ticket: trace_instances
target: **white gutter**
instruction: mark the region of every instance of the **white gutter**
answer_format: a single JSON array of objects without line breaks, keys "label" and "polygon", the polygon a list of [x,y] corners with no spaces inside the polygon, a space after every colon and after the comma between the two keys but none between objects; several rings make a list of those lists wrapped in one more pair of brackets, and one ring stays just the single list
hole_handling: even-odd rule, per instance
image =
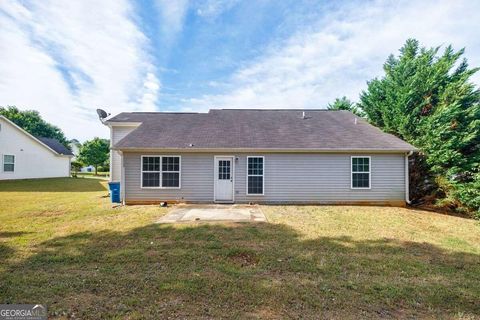
[{"label": "white gutter", "polygon": [[413,151],[410,151],[406,154],[405,159],[405,200],[407,204],[411,204],[411,202],[409,198],[409,155],[410,157],[413,153]]}]

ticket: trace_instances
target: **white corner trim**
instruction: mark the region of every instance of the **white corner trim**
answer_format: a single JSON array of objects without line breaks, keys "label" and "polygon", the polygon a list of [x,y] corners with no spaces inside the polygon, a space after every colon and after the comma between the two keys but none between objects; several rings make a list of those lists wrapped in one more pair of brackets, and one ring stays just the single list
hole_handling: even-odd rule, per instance
[{"label": "white corner trim", "polygon": [[410,157],[413,153],[413,151],[409,151],[411,152],[406,153],[405,158],[405,200],[407,204],[411,204],[411,202],[409,196],[409,155]]}]

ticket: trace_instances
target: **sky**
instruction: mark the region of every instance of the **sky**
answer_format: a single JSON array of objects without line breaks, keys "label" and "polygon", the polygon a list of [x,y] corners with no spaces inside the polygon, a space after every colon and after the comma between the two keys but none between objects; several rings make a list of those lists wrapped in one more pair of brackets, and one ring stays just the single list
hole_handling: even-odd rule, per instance
[{"label": "sky", "polygon": [[[125,111],[166,111],[205,112],[213,108],[324,108],[337,97],[346,96],[355,102],[369,80],[382,76],[382,66],[389,54],[396,54],[407,38],[416,38],[426,47],[453,45],[456,50],[466,48],[465,56],[471,66],[480,66],[480,0],[371,1],[255,0],[148,0],[140,1],[118,0],[53,0],[31,1],[0,0],[0,106],[14,105],[23,110],[31,109],[38,110],[44,119],[62,129],[68,138],[83,141],[98,136],[108,138],[108,130],[98,119],[95,110],[100,107],[113,115]],[[476,74],[472,80],[480,85],[480,75]]]}]

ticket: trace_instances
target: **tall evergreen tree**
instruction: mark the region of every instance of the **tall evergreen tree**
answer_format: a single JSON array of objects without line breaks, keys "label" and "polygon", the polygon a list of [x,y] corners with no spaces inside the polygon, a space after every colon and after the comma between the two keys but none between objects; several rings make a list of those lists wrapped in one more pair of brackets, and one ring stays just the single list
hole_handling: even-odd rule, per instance
[{"label": "tall evergreen tree", "polygon": [[350,100],[345,96],[341,97],[343,98],[336,98],[333,103],[328,104],[327,109],[330,110],[343,110],[350,111],[355,114],[359,116],[363,117],[364,115],[360,108],[355,103]]},{"label": "tall evergreen tree", "polygon": [[391,55],[384,65],[385,76],[368,82],[368,89],[361,94],[360,103],[370,122],[386,131],[394,134],[415,145],[425,154],[427,163],[432,173],[446,181],[443,190],[447,195],[460,201],[465,205],[476,210],[480,210],[479,190],[472,190],[479,184],[480,148],[480,91],[471,81],[471,76],[480,69],[469,67],[467,61],[463,58],[464,50],[454,51],[450,45],[439,55],[440,48],[422,48],[417,40],[409,39],[401,49],[398,57]]}]

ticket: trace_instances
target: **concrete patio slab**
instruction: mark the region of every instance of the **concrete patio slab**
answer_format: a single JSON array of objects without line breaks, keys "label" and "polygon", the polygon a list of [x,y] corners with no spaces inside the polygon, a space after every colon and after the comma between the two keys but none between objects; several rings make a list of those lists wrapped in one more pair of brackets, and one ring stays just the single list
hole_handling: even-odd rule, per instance
[{"label": "concrete patio slab", "polygon": [[222,205],[179,205],[174,208],[168,213],[157,221],[157,223],[173,223],[184,222],[221,221],[244,222],[267,222],[267,219],[259,207],[246,205]]}]

